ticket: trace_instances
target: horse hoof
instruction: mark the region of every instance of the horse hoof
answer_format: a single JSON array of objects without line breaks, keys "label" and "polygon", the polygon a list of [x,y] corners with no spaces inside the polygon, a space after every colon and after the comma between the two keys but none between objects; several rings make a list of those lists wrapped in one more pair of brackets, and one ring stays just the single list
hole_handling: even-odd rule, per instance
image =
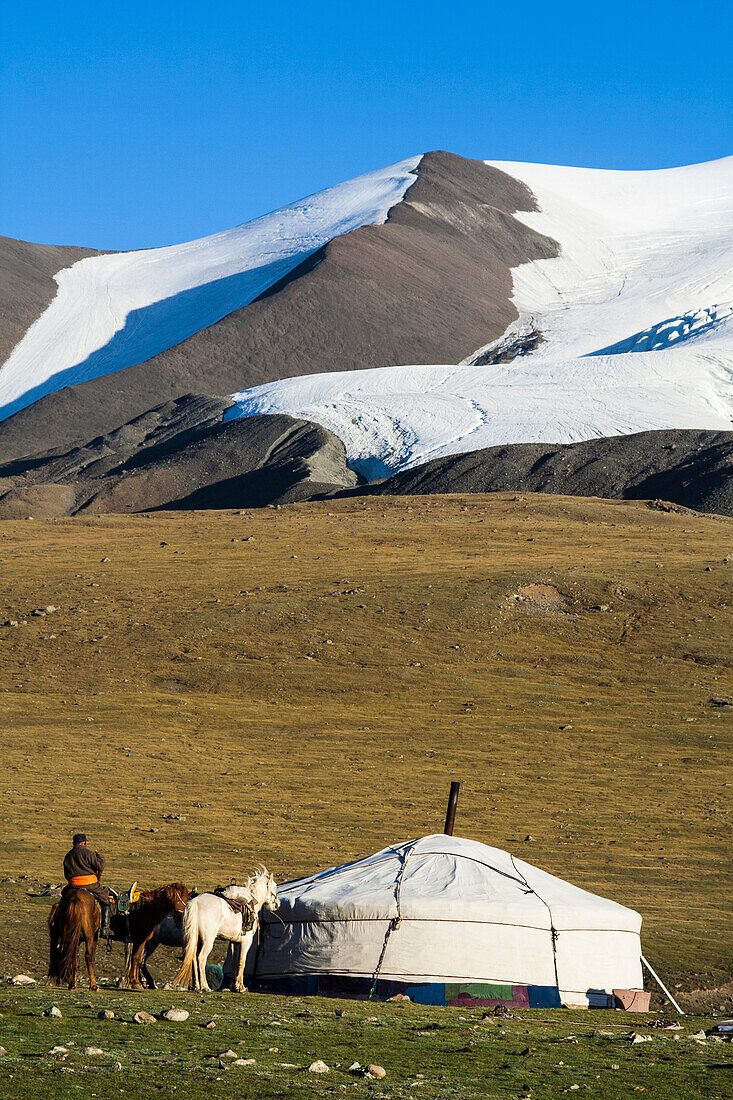
[{"label": "horse hoof", "polygon": [[99,987],[96,983],[90,986],[90,991],[93,992],[97,992],[99,991]]}]

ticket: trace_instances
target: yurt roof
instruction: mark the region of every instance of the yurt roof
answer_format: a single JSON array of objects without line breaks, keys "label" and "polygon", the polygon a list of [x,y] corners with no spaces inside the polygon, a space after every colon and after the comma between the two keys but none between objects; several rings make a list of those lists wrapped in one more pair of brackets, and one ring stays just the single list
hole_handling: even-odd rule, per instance
[{"label": "yurt roof", "polygon": [[391,919],[442,920],[510,924],[539,928],[640,931],[642,917],[633,910],[580,888],[539,869],[505,851],[469,839],[441,834],[435,834],[387,847],[363,859],[322,871],[278,887],[281,903],[280,916],[287,921],[317,922]]}]

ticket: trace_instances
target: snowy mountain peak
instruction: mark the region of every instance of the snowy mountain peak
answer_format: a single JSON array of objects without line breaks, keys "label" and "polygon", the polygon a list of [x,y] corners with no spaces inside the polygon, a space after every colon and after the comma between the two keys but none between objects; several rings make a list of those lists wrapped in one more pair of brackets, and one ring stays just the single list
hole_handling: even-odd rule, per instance
[{"label": "snowy mountain peak", "polygon": [[416,178],[414,173],[421,160],[418,156],[338,185],[235,228],[184,244],[148,250],[93,256],[55,274],[58,291],[52,303],[27,332],[0,370],[0,421],[51,392],[146,361],[257,298],[330,241],[363,226],[382,224]]},{"label": "snowy mountain peak", "polygon": [[512,300],[519,315],[502,337],[476,350],[459,366],[401,366],[363,372],[285,380],[233,395],[242,414],[279,411],[307,417],[328,427],[344,440],[352,463],[369,477],[381,476],[443,455],[509,442],[572,442],[590,438],[672,427],[731,429],[733,419],[733,157],[704,164],[652,172],[618,172],[496,161],[487,163],[525,184],[536,199],[536,210],[517,210],[514,219],[559,244],[558,254],[514,266]]}]

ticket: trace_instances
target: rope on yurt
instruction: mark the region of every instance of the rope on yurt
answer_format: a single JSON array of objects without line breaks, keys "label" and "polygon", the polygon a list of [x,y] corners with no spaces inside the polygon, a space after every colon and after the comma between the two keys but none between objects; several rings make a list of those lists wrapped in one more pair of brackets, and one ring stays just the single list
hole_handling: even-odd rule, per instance
[{"label": "rope on yurt", "polygon": [[415,841],[405,849],[401,867],[397,878],[395,895],[397,914],[389,923],[386,932],[379,959],[373,975],[372,985],[368,995],[369,1000],[375,995],[379,976],[391,934],[401,925],[401,894],[402,882],[408,859],[414,848]]},{"label": "rope on yurt", "polygon": [[529,893],[533,893],[542,903],[547,909],[550,919],[550,930],[554,969],[557,989],[560,990],[556,945],[559,933],[555,927],[551,907],[539,893],[539,892],[532,888],[526,878],[517,866],[513,855],[509,853],[512,864],[526,886]]}]

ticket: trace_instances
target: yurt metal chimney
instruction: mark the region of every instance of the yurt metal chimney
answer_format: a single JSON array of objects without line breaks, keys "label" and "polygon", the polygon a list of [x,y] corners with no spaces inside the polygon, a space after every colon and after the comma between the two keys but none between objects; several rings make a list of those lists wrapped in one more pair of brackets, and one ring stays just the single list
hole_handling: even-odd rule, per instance
[{"label": "yurt metal chimney", "polygon": [[444,834],[451,836],[453,835],[457,803],[460,787],[460,783],[454,780],[451,784],[444,829]]}]

